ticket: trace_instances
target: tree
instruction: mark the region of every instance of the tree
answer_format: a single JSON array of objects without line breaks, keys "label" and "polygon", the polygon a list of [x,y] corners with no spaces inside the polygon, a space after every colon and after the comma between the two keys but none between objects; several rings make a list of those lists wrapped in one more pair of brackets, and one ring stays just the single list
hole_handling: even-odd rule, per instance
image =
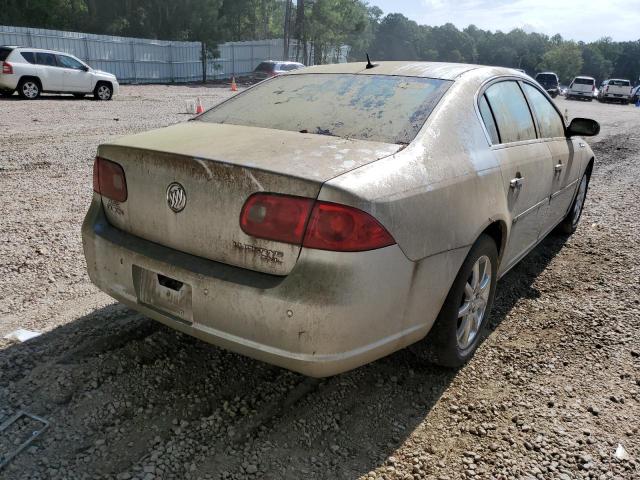
[{"label": "tree", "polygon": [[550,70],[556,72],[562,81],[568,83],[574,76],[579,75],[583,64],[582,53],[580,47],[574,42],[566,42],[554,48],[545,53],[539,66],[539,70]]}]

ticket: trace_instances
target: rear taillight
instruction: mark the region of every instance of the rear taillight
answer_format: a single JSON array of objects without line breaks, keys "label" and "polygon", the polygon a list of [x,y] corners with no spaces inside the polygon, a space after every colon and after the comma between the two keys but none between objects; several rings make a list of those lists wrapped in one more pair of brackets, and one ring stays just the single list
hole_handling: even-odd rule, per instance
[{"label": "rear taillight", "polygon": [[126,180],[123,168],[119,164],[96,156],[93,169],[93,187],[94,191],[108,198],[118,202],[125,202],[128,196]]},{"label": "rear taillight", "polygon": [[13,74],[13,68],[11,64],[5,61],[3,61],[2,66],[2,73],[5,74]]},{"label": "rear taillight", "polygon": [[595,87],[596,89],[595,85],[592,85],[592,91],[595,91]]},{"label": "rear taillight", "polygon": [[275,194],[261,193],[250,196],[242,210],[240,220],[242,230],[247,234],[255,237],[299,245],[309,248],[336,251],[364,251],[385,247],[396,243],[387,230],[372,216],[360,210],[348,206],[299,197]]},{"label": "rear taillight", "polygon": [[313,205],[313,199],[283,195],[258,193],[249,197],[242,209],[240,223],[242,230],[247,234],[255,237],[295,244],[301,244],[304,236],[306,224]]}]

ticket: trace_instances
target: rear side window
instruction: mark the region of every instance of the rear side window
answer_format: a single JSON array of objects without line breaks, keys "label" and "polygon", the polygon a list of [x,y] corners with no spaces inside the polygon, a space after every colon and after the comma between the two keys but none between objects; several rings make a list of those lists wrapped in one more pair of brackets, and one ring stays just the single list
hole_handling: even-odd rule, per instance
[{"label": "rear side window", "polygon": [[501,143],[508,143],[536,139],[536,132],[532,116],[522,91],[517,83],[513,81],[504,81],[491,86],[486,90],[485,95],[493,113],[500,136]]},{"label": "rear side window", "polygon": [[24,51],[20,52],[21,56],[29,63],[31,64],[35,64],[36,62],[36,57],[34,52],[31,52]]},{"label": "rear side window", "polygon": [[6,48],[0,48],[0,61],[2,61],[6,60],[9,55],[12,51],[12,49]]},{"label": "rear side window", "polygon": [[558,112],[546,97],[542,93],[532,86],[525,83],[523,87],[532,105],[540,130],[540,137],[544,138],[565,137],[564,128],[562,120]]},{"label": "rear side window", "polygon": [[54,66],[54,67],[58,66],[57,64],[56,57],[54,54],[38,52],[36,54],[36,60],[37,64],[47,66]]},{"label": "rear side window", "polygon": [[483,121],[491,139],[491,143],[495,145],[500,143],[500,139],[499,135],[493,114],[487,101],[484,95],[480,99],[479,104],[479,108]]}]

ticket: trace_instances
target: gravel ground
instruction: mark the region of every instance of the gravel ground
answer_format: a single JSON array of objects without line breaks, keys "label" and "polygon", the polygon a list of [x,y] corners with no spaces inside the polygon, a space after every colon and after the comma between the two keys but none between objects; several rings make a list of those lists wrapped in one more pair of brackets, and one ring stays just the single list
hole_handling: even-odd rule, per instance
[{"label": "gravel ground", "polygon": [[[122,95],[110,103],[50,97],[36,101],[0,100],[0,205],[0,276],[0,336],[20,327],[45,332],[40,337],[21,344],[0,339],[0,423],[21,408],[50,420],[51,428],[0,472],[5,479],[74,479],[78,478],[145,479],[509,479],[640,478],[640,192],[634,179],[640,178],[640,108],[557,100],[568,116],[590,116],[602,122],[602,135],[590,141],[598,157],[581,225],[572,238],[549,237],[500,282],[488,336],[470,363],[456,372],[420,364],[406,351],[337,377],[318,381],[233,354],[168,329],[112,301],[89,283],[82,254],[79,227],[91,197],[91,166],[97,144],[113,137],[186,120],[185,102],[199,96],[207,107],[231,95],[227,88],[138,86],[122,88]],[[0,434],[0,455],[24,437],[25,425]],[[630,457],[621,461],[613,455],[620,443]]]}]

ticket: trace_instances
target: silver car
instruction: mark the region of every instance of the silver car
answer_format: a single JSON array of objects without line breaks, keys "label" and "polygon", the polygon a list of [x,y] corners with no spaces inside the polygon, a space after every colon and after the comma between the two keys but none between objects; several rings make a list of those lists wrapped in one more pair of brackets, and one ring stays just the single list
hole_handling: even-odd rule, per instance
[{"label": "silver car", "polygon": [[266,80],[186,123],[127,137],[100,146],[94,168],[94,196],[82,229],[85,256],[91,281],[117,300],[171,327],[233,351],[312,376],[328,376],[352,369],[413,344],[419,356],[453,368],[466,362],[477,347],[494,298],[496,282],[555,228],[571,234],[579,222],[594,161],[593,151],[578,135],[597,135],[599,124],[589,119],[574,119],[569,126],[547,94],[532,78],[509,69],[458,64],[385,62],[375,65],[356,63],[313,67]]}]

